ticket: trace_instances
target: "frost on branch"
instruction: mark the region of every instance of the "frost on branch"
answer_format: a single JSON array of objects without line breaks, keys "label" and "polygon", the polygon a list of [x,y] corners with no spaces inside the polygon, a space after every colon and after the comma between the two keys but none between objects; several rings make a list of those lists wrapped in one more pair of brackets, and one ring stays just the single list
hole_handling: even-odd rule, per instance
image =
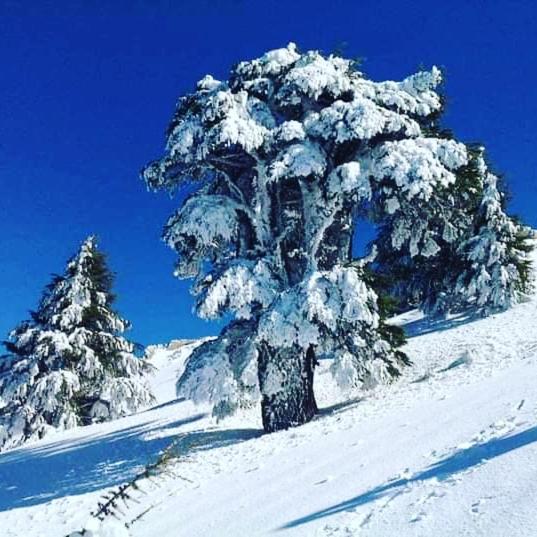
[{"label": "frost on branch", "polygon": [[322,176],[326,168],[326,161],[322,151],[319,146],[309,143],[298,143],[287,147],[278,155],[271,165],[269,173],[269,180],[276,181],[286,177],[302,178],[311,177],[318,177]]},{"label": "frost on branch", "polygon": [[291,42],[287,47],[269,52],[257,59],[240,62],[223,82],[206,75],[192,93],[181,98],[170,124],[164,156],[146,167],[142,175],[149,188],[173,191],[187,185],[194,190],[166,227],[163,239],[178,252],[177,277],[194,277],[198,313],[206,319],[231,315],[238,322],[218,340],[197,349],[190,369],[179,381],[181,393],[230,409],[236,407],[243,392],[242,359],[233,343],[235,336],[249,341],[256,364],[265,430],[274,430],[305,422],[317,411],[312,389],[315,364],[320,355],[334,360],[333,373],[346,385],[370,384],[397,375],[406,358],[396,349],[402,340],[386,325],[375,278],[366,276],[362,266],[353,266],[352,243],[357,217],[367,218],[379,226],[378,255],[372,265],[375,274],[394,293],[424,304],[439,297],[450,277],[441,271],[449,261],[462,262],[454,244],[469,234],[481,189],[479,181],[468,180],[470,161],[468,148],[447,136],[438,125],[443,100],[437,91],[442,75],[437,68],[416,73],[400,81],[375,82],[367,79],[350,60],[314,51],[302,52]]},{"label": "frost on branch", "polygon": [[339,143],[350,142],[358,140],[369,140],[383,133],[401,133],[408,136],[416,136],[420,134],[419,124],[412,118],[381,107],[368,99],[358,96],[350,102],[338,101],[318,112],[310,112],[304,121],[304,126],[308,133],[323,140]]},{"label": "frost on branch", "polygon": [[283,294],[259,318],[258,339],[275,348],[288,348],[299,347],[305,352],[311,347],[315,348],[317,353],[334,359],[332,371],[342,387],[357,386],[364,382],[369,386],[388,381],[404,363],[401,355],[394,352],[378,331],[381,321],[377,303],[378,296],[365,281],[359,268],[336,266],[329,271],[315,272],[300,285]]},{"label": "frost on branch", "polygon": [[253,325],[252,321],[237,321],[230,324],[217,339],[206,342],[194,350],[186,365],[186,369],[177,382],[177,394],[199,403],[209,403],[213,405],[213,413],[216,417],[221,418],[231,414],[238,408],[247,407],[258,402],[259,394],[257,371],[257,351],[254,343]]},{"label": "frost on branch", "polygon": [[239,224],[238,204],[224,196],[207,194],[194,197],[187,200],[181,210],[170,218],[165,228],[164,239],[167,244],[181,254],[181,258],[176,267],[176,276],[189,277],[198,273],[204,259],[212,260],[232,249],[238,234]]},{"label": "frost on branch", "polygon": [[381,144],[372,153],[371,158],[363,173],[370,175],[376,182],[386,180],[388,184],[383,186],[382,193],[390,199],[390,195],[410,201],[415,197],[428,201],[435,191],[442,187],[447,188],[456,182],[455,171],[467,163],[467,156],[465,146],[452,140],[445,140],[433,138],[419,138]]},{"label": "frost on branch", "polygon": [[236,204],[224,196],[209,195],[192,198],[186,201],[184,207],[169,221],[167,226],[169,231],[166,236],[167,242],[173,247],[177,247],[178,243],[185,238],[191,238],[196,239],[203,244],[213,244],[219,242],[229,242],[237,232],[237,225]]},{"label": "frost on branch", "polygon": [[378,103],[407,114],[425,117],[439,112],[442,108],[442,100],[439,94],[434,90],[442,83],[442,78],[441,71],[434,65],[430,71],[422,71],[408,77],[401,82],[397,82],[389,81],[378,84],[372,84],[368,81],[364,81],[364,93],[374,100]]},{"label": "frost on branch", "polygon": [[[230,265],[223,273],[218,276],[211,275],[205,280],[201,282],[197,289],[200,296],[197,310],[200,317],[210,319],[219,317],[225,311],[233,312],[237,319],[250,319],[257,311],[270,305],[274,299],[278,288],[278,283],[274,279],[268,266],[262,260],[255,263],[239,263]],[[200,287],[206,287],[205,293],[201,291]]]},{"label": "frost on branch", "polygon": [[59,430],[120,417],[152,402],[153,398],[144,379],[149,366],[134,356],[134,344],[119,335],[129,327],[129,323],[117,315],[111,308],[114,297],[111,293],[112,276],[106,266],[104,256],[97,249],[94,238],[90,237],[83,244],[78,253],[68,264],[64,276],[57,276],[47,288],[36,312],[32,312],[32,320],[21,323],[11,334],[6,345],[9,354],[0,358],[0,450],[19,445],[25,441],[41,438],[51,429]]}]

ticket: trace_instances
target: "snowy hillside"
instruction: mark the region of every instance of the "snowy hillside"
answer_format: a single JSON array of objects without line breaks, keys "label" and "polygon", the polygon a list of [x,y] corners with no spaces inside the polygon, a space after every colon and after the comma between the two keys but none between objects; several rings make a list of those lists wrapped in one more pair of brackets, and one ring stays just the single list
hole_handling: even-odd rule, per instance
[{"label": "snowy hillside", "polygon": [[[328,374],[318,374],[316,390],[323,411],[313,422],[296,429],[262,436],[257,409],[216,424],[205,409],[174,397],[174,383],[194,345],[153,348],[151,362],[159,369],[152,381],[158,403],[154,408],[116,421],[58,433],[40,441],[0,455],[0,536],[5,537],[60,537],[88,525],[89,515],[103,492],[132,478],[176,438],[180,458],[169,466],[175,475],[162,478],[158,484],[143,483],[147,495],[140,494],[119,522],[106,522],[98,534],[165,537],[282,535],[287,536],[451,537],[459,535],[509,537],[535,536],[537,488],[537,296],[507,312],[470,323],[461,318],[431,325],[414,313],[397,319],[411,335],[406,350],[414,364],[397,384],[345,398],[337,392]],[[130,522],[128,534],[123,523]]]}]

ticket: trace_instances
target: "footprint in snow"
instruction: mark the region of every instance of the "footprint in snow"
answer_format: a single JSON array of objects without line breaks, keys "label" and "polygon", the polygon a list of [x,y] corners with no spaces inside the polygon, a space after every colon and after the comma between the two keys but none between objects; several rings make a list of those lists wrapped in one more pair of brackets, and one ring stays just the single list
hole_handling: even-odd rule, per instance
[{"label": "footprint in snow", "polygon": [[405,468],[404,470],[397,475],[395,479],[398,480],[410,480],[413,474],[409,468]]},{"label": "footprint in snow", "polygon": [[316,531],[316,536],[321,537],[352,537],[356,536],[356,530],[350,527],[346,526],[340,526],[326,525],[317,532]]},{"label": "footprint in snow", "polygon": [[454,475],[449,477],[443,482],[451,486],[455,486],[461,482],[463,478],[459,475]]},{"label": "footprint in snow", "polygon": [[314,485],[321,485],[326,483],[332,480],[332,478],[331,476],[327,476],[327,477],[321,480],[314,483]]},{"label": "footprint in snow", "polygon": [[423,520],[428,516],[426,511],[420,511],[420,512],[413,516],[410,520],[411,523],[415,523],[419,522]]},{"label": "footprint in snow", "polygon": [[429,493],[420,498],[416,503],[419,505],[430,503],[430,501],[444,497],[447,493],[444,491],[435,489]]},{"label": "footprint in snow", "polygon": [[433,490],[422,496],[415,502],[410,505],[414,506],[419,509],[418,513],[413,516],[410,520],[411,523],[415,523],[420,521],[426,518],[427,514],[426,509],[425,511],[426,506],[435,501],[446,496],[448,492],[439,488],[434,488]]},{"label": "footprint in snow", "polygon": [[470,512],[474,515],[478,516],[483,514],[482,507],[484,504],[488,502],[488,500],[493,499],[493,497],[491,496],[485,496],[472,504],[470,510]]}]

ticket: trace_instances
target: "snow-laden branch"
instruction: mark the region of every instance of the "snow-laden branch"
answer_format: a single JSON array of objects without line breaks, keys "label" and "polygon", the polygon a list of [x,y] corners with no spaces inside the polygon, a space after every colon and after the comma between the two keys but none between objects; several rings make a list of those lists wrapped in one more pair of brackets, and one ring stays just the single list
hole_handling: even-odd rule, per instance
[{"label": "snow-laden branch", "polygon": [[[513,252],[512,241],[496,248],[487,246],[487,234],[474,219],[483,185],[473,151],[440,130],[438,121],[444,102],[438,90],[443,78],[436,67],[416,73],[400,81],[373,81],[366,78],[353,61],[315,51],[301,52],[292,42],[287,47],[267,52],[258,59],[238,63],[226,82],[204,77],[193,92],[180,100],[169,129],[165,155],[144,170],[144,178],[151,188],[173,189],[194,180],[201,186],[168,222],[164,238],[180,254],[177,275],[197,277],[198,314],[210,318],[228,314],[248,324],[247,339],[255,342],[265,425],[268,431],[309,419],[315,411],[314,397],[301,395],[311,389],[316,352],[326,352],[335,359],[335,372],[354,370],[354,384],[396,375],[403,359],[389,330],[383,324],[375,282],[366,276],[364,267],[349,269],[356,213],[380,226],[374,270],[387,276],[410,304],[436,300],[453,281],[445,267],[465,267],[488,254],[500,260],[500,281],[511,278],[511,264],[520,275],[523,265],[509,262],[506,251]],[[203,379],[214,378],[234,387],[238,377],[229,375],[229,366],[237,357],[222,335],[221,341],[205,348],[195,359],[202,374],[187,375],[181,382],[182,390],[195,398],[197,393],[206,393]],[[489,194],[481,212],[495,230],[503,225],[494,216],[497,206]],[[454,244],[477,233],[481,238],[467,244],[471,254],[458,252]],[[300,400],[302,407],[292,419],[280,414]],[[218,407],[217,398],[230,399],[214,388],[209,398]],[[234,329],[237,336],[245,326]]]}]

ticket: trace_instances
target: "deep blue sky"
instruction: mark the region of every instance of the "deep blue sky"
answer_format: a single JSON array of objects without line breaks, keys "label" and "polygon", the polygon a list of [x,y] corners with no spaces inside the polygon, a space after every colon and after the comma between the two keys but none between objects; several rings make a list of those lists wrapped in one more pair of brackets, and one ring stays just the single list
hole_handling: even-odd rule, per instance
[{"label": "deep blue sky", "polygon": [[161,342],[178,337],[194,337],[217,332],[218,326],[193,317],[189,284],[172,278],[174,255],[159,239],[162,224],[179,203],[163,194],[148,193],[137,175],[142,165],[161,154],[165,130],[178,96],[193,89],[196,81],[208,72],[223,79],[232,64],[294,41],[303,49],[316,48],[329,52],[345,42],[347,55],[364,57],[363,70],[373,79],[400,79],[423,65],[437,64],[446,70],[449,105],[445,121],[463,141],[483,141],[496,168],[506,173],[514,196],[511,209],[537,227],[536,139],[537,109],[537,7],[533,1],[365,1],[245,2],[157,2],[106,2],[107,8],[95,8],[96,2],[0,1],[0,339],[34,308],[51,273],[63,271],[65,262],[88,233],[97,233],[117,275],[118,308],[134,325],[132,337],[143,343]]}]

